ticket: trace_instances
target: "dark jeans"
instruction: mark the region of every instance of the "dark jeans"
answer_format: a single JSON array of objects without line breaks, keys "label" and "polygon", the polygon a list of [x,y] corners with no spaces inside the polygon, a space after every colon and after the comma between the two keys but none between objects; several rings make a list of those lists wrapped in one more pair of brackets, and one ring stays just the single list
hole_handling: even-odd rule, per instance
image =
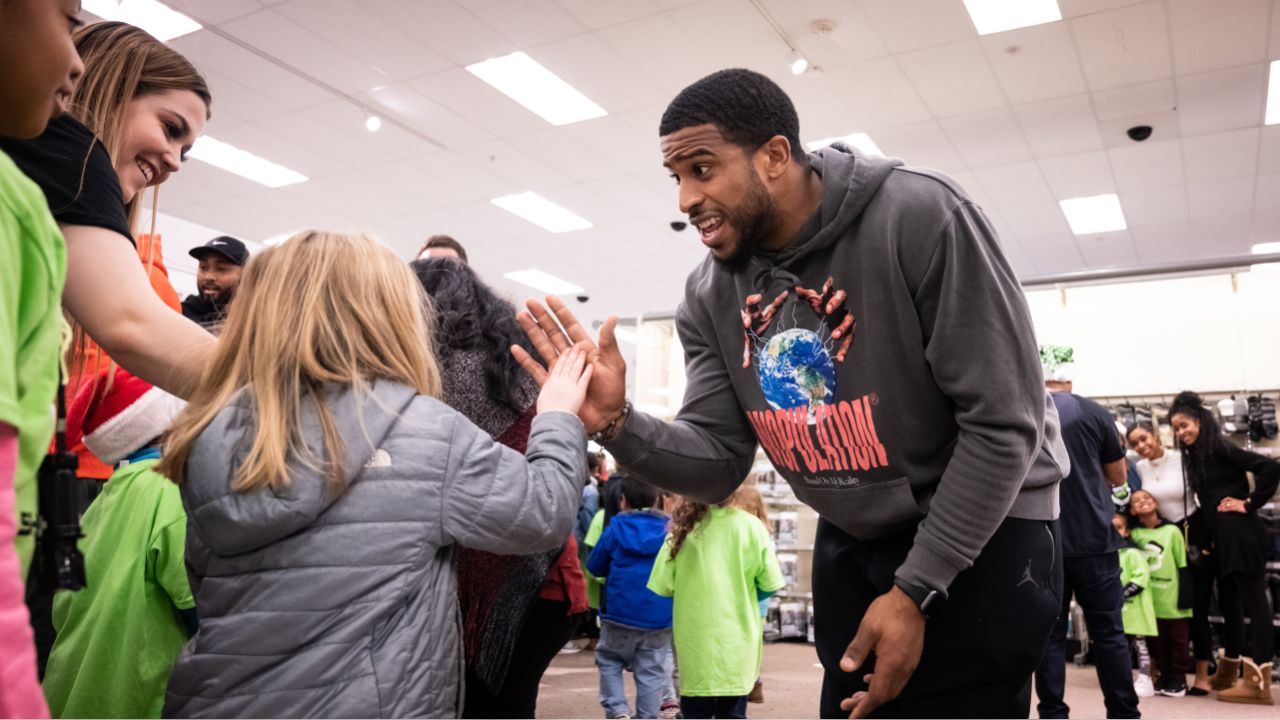
[{"label": "dark jeans", "polygon": [[1157,619],[1157,636],[1151,639],[1151,651],[1153,663],[1162,678],[1173,678],[1185,680],[1185,676],[1191,669],[1191,659],[1188,651],[1190,627],[1189,619],[1181,618],[1179,619]]},{"label": "dark jeans", "polygon": [[514,647],[508,672],[501,689],[490,695],[482,680],[467,668],[466,691],[462,718],[534,718],[539,683],[544,673],[561,648],[570,640],[580,616],[567,616],[569,602],[537,598],[531,606]]},{"label": "dark jeans", "polygon": [[1065,649],[1070,600],[1073,594],[1084,613],[1098,678],[1109,718],[1140,718],[1131,671],[1131,663],[1121,617],[1123,602],[1118,555],[1114,552],[1100,554],[1066,557],[1063,562],[1064,576],[1061,609],[1039,667],[1035,670],[1035,686],[1039,701],[1037,707],[1039,718],[1067,718],[1069,709],[1063,700],[1065,680]]},{"label": "dark jeans", "polygon": [[745,719],[747,715],[747,696],[712,697],[700,697],[680,696],[680,703],[681,712],[685,718],[693,719],[728,718]]},{"label": "dark jeans", "polygon": [[[1061,583],[1057,522],[1006,519],[996,531],[972,567],[960,573],[950,587],[947,601],[927,619],[921,662],[897,699],[875,710],[874,717],[1027,717],[1030,704],[1030,679],[1058,611]],[[875,541],[859,541],[820,519],[815,546],[813,572],[816,650],[825,670],[820,711],[823,718],[847,718],[838,703],[866,687],[862,677],[874,670],[874,657],[855,673],[843,673],[837,666],[872,601],[892,588],[894,574],[913,544],[915,528]]]},{"label": "dark jeans", "polygon": [[1244,648],[1244,617],[1249,617],[1251,641],[1248,653],[1255,663],[1262,664],[1272,661],[1274,638],[1272,616],[1265,594],[1265,577],[1261,574],[1234,573],[1220,578],[1218,582],[1220,606],[1223,616],[1223,638],[1224,654],[1228,657],[1239,657]]}]

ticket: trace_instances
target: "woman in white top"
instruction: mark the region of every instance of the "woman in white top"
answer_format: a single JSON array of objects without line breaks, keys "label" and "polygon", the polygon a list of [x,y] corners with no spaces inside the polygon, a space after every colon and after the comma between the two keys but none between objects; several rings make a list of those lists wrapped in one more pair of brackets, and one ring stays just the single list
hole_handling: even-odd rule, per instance
[{"label": "woman in white top", "polygon": [[[1161,517],[1182,527],[1188,515],[1195,515],[1199,508],[1194,493],[1190,491],[1184,477],[1180,451],[1163,446],[1153,426],[1147,422],[1139,422],[1129,428],[1126,438],[1131,448],[1142,457],[1136,464],[1143,491],[1149,492],[1158,502]],[[1196,676],[1193,686],[1187,690],[1189,695],[1207,695],[1210,688],[1208,667],[1212,652],[1212,641],[1208,619],[1208,610],[1214,578],[1213,571],[1192,567],[1194,596],[1192,624],[1192,641],[1196,664]]]}]

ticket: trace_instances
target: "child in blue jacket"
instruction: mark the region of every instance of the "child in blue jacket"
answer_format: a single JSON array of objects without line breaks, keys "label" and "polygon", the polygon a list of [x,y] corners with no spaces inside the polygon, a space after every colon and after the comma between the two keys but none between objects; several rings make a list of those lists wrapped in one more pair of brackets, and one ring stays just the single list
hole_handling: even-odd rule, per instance
[{"label": "child in blue jacket", "polygon": [[[646,587],[656,558],[665,541],[668,517],[653,508],[659,496],[655,488],[635,478],[623,477],[621,481],[621,511],[605,530],[588,559],[587,568],[594,576],[607,578],[600,608],[601,629],[596,651],[596,661],[600,674],[600,698],[607,717],[657,718],[666,683],[671,675],[671,643],[672,599],[658,595]],[[623,669],[632,668],[636,689],[636,706],[633,716],[625,692]]]}]

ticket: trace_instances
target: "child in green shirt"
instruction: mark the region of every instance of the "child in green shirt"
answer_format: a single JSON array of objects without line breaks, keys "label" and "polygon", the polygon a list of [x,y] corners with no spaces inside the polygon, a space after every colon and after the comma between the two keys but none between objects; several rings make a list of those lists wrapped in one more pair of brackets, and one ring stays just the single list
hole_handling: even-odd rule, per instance
[{"label": "child in green shirt", "polygon": [[1184,537],[1180,529],[1158,515],[1159,505],[1153,496],[1144,490],[1132,494],[1130,510],[1136,521],[1131,531],[1132,540],[1143,549],[1147,557],[1153,608],[1157,624],[1157,633],[1152,643],[1153,659],[1160,679],[1155,688],[1157,694],[1181,698],[1188,692],[1184,676],[1192,669],[1189,651],[1191,610],[1179,606],[1179,591],[1187,565]]},{"label": "child in green shirt", "polygon": [[754,516],[734,508],[706,505],[686,500],[673,511],[672,528],[654,564],[648,585],[656,594],[673,597],[673,634],[680,680],[681,710],[686,718],[746,717],[746,699],[758,676],[762,651],[762,630],[757,601],[782,589],[784,580],[766,528]]},{"label": "child in green shirt", "polygon": [[1151,675],[1151,662],[1146,638],[1157,635],[1157,627],[1152,598],[1152,593],[1148,591],[1150,580],[1147,558],[1142,548],[1132,541],[1130,530],[1130,519],[1126,514],[1116,513],[1112,519],[1113,525],[1123,540],[1119,553],[1121,580],[1125,602],[1122,608],[1122,620],[1125,633],[1129,639],[1137,661],[1139,674],[1134,683],[1135,693],[1140,697],[1154,696],[1154,687]]},{"label": "child in green shirt", "polygon": [[170,670],[196,626],[194,603],[184,563],[186,518],[178,486],[152,469],[160,458],[158,440],[183,405],[180,400],[118,369],[83,384],[68,410],[68,440],[83,436],[86,446],[100,459],[117,467],[101,494],[95,498],[82,519],[86,587],[78,592],[60,591],[53,596],[53,623],[57,633],[42,685],[53,717],[160,718]]}]

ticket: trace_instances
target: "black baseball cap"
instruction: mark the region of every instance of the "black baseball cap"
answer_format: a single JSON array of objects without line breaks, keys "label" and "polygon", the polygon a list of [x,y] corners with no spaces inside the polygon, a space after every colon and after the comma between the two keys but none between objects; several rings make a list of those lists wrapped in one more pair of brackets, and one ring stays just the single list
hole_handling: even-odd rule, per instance
[{"label": "black baseball cap", "polygon": [[211,253],[219,254],[234,264],[242,266],[247,262],[249,255],[247,248],[240,240],[229,236],[220,236],[209,241],[203,245],[190,250],[189,254],[198,260],[203,258]]}]

